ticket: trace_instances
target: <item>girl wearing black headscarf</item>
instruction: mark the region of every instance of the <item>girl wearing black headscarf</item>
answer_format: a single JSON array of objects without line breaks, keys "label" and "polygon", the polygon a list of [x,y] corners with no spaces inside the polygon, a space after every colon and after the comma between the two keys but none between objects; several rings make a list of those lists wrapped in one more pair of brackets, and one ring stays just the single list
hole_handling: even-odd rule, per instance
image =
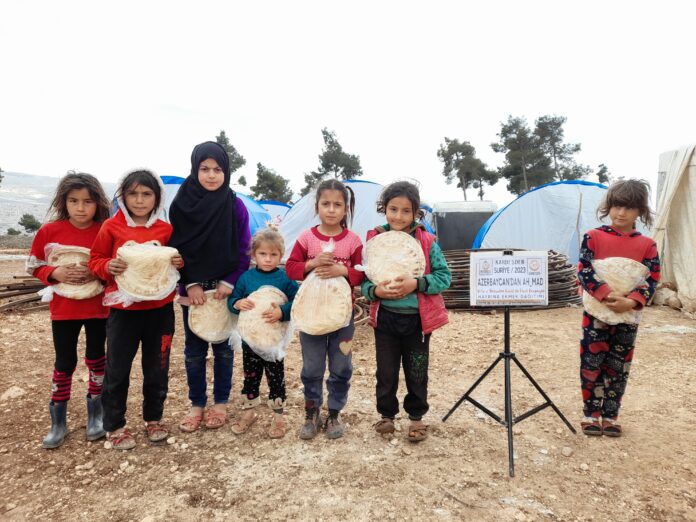
[{"label": "girl wearing black headscarf", "polygon": [[[214,290],[213,299],[227,299],[240,275],[249,268],[248,250],[250,242],[249,217],[245,206],[230,187],[229,157],[223,147],[214,142],[204,142],[194,148],[191,158],[191,173],[183,183],[170,207],[170,219],[174,229],[169,245],[178,249],[185,261],[181,274],[180,294],[188,296],[189,303],[199,305],[206,301],[205,291]],[[185,357],[191,410],[182,420],[179,427],[183,432],[194,432],[204,421],[206,428],[218,428],[224,425],[227,415],[226,408],[231,389],[233,362],[233,352],[227,341],[212,344],[214,356],[214,406],[205,411],[207,401],[206,388],[206,361],[208,342],[195,335],[188,326],[188,306],[182,306],[185,332]]]}]

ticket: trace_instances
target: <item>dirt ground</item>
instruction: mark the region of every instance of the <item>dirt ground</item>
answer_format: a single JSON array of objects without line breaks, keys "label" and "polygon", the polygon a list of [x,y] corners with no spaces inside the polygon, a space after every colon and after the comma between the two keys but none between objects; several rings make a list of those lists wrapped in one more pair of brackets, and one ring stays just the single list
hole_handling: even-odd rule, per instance
[{"label": "dirt ground", "polygon": [[[50,424],[47,408],[53,357],[49,312],[0,314],[0,478],[0,518],[11,520],[254,520],[258,519],[357,520],[696,520],[696,401],[696,322],[666,307],[648,309],[638,339],[632,372],[622,411],[625,436],[619,439],[593,438],[572,434],[549,407],[515,426],[516,477],[508,478],[506,430],[466,402],[443,424],[442,416],[497,356],[502,347],[503,314],[450,313],[450,325],[436,332],[431,342],[429,439],[418,446],[405,441],[406,419],[400,418],[400,430],[392,440],[380,438],[371,427],[375,421],[373,336],[369,326],[358,327],[354,348],[354,377],[344,418],[350,426],[345,438],[330,442],[323,435],[307,443],[296,435],[304,417],[298,341],[289,348],[286,364],[290,431],[282,441],[267,438],[270,413],[264,406],[262,417],[245,436],[235,436],[228,428],[182,435],[175,426],[188,408],[180,314],[172,354],[169,395],[164,418],[171,425],[174,442],[158,446],[148,444],[142,430],[139,362],[134,365],[128,415],[129,424],[139,432],[137,449],[125,453],[105,449],[103,442],[87,443],[84,437],[87,370],[78,365],[69,412],[70,435],[61,449],[46,451],[39,445]],[[512,350],[575,426],[581,417],[578,365],[579,308],[512,313]],[[480,402],[500,413],[503,407],[503,373],[500,365],[474,394]],[[544,401],[516,369],[512,378],[514,413],[519,414]],[[20,261],[0,261],[0,281],[23,269]],[[241,359],[235,361],[233,396],[238,396],[241,385]]]}]

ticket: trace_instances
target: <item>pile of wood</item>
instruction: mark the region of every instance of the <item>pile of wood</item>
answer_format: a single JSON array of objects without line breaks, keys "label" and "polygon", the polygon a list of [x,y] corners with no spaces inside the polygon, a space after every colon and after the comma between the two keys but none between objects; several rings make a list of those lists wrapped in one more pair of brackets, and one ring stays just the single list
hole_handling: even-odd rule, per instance
[{"label": "pile of wood", "polygon": [[[535,309],[556,308],[581,304],[582,300],[578,292],[578,283],[576,273],[576,267],[569,263],[566,255],[550,250],[548,257],[549,303],[547,307],[532,306],[528,307],[513,307],[517,309]],[[486,310],[486,308],[472,307],[470,301],[469,279],[470,275],[470,256],[471,250],[451,250],[443,251],[452,275],[452,283],[450,289],[442,293],[447,308],[455,309]]]},{"label": "pile of wood", "polygon": [[47,309],[48,305],[40,302],[41,298],[37,293],[46,286],[40,280],[30,276],[22,276],[13,276],[13,281],[4,282],[0,282],[0,312],[7,311]]}]

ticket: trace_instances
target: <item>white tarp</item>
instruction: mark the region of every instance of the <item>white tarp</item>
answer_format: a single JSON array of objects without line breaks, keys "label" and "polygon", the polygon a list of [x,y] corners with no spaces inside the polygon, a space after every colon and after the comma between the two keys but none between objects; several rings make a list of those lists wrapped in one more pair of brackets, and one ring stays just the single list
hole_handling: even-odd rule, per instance
[{"label": "white tarp", "polygon": [[[377,213],[376,207],[379,196],[383,189],[382,185],[368,181],[350,180],[344,182],[354,191],[356,204],[352,224],[349,228],[359,236],[364,243],[367,231],[375,227],[387,223],[384,215]],[[304,230],[320,223],[315,211],[316,196],[314,190],[297,201],[284,217],[280,227],[280,231],[284,238],[286,250],[284,260],[288,257],[300,233]]]},{"label": "white tarp", "polygon": [[[603,224],[597,218],[597,210],[607,191],[606,185],[580,180],[548,183],[523,194],[492,216],[482,227],[474,243],[474,248],[518,248],[530,250],[554,250],[568,256],[571,262],[577,262],[579,257],[579,249],[584,233]],[[640,222],[637,229],[644,233]]]},{"label": "white tarp", "polygon": [[653,236],[657,244],[662,266],[661,282],[675,282],[684,311],[696,312],[696,145],[692,144],[660,155],[659,166],[656,222]]}]

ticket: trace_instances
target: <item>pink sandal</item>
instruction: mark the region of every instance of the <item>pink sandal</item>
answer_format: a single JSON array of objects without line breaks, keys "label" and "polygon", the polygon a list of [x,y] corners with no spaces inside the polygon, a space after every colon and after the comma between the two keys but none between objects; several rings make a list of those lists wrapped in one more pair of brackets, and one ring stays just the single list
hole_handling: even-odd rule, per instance
[{"label": "pink sandal", "polygon": [[179,425],[179,429],[181,432],[190,433],[195,432],[199,427],[202,421],[203,417],[203,413],[197,415],[193,415],[189,412],[182,420]]},{"label": "pink sandal", "polygon": [[212,408],[207,410],[205,417],[205,427],[209,429],[217,429],[222,427],[226,423],[227,415],[226,411],[221,412]]}]

